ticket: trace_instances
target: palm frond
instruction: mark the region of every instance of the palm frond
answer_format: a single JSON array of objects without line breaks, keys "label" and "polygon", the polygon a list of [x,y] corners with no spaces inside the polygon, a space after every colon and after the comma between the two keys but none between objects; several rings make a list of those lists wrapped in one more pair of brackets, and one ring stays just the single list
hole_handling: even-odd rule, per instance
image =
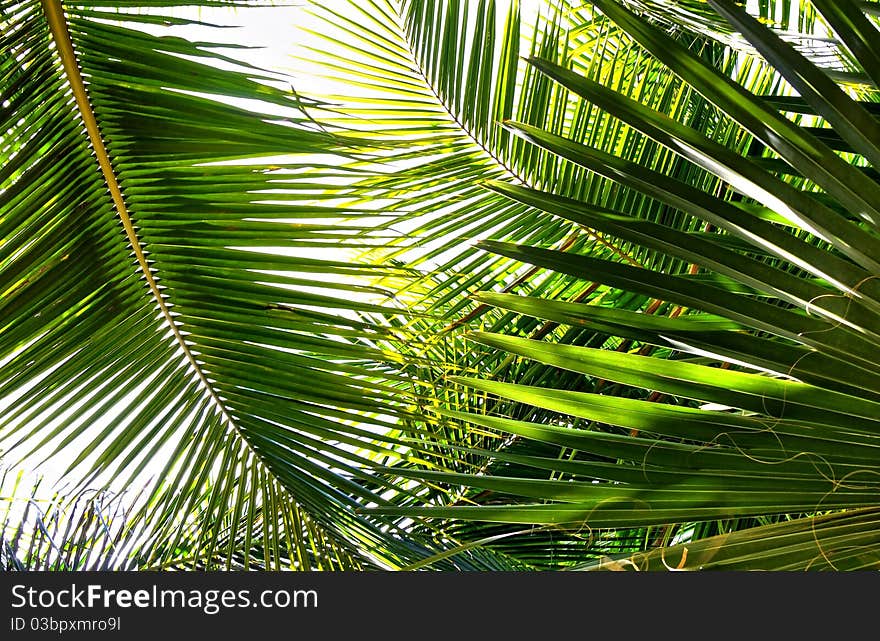
[{"label": "palm frond", "polygon": [[[62,4],[50,0],[2,3],[2,171],[0,175],[0,302],[2,321],[0,396],[6,400],[0,424],[7,460],[41,452],[68,453],[81,487],[114,479],[122,488],[151,472],[156,480],[136,518],[150,526],[153,537],[138,551],[140,564],[170,563],[184,546],[195,559],[219,559],[249,567],[393,567],[428,553],[431,544],[394,536],[395,522],[354,514],[354,506],[411,500],[416,494],[398,481],[370,473],[376,462],[419,457],[414,448],[400,452],[395,418],[412,401],[391,376],[400,359],[377,348],[376,340],[392,331],[387,324],[357,318],[366,314],[394,316],[405,310],[375,302],[375,267],[351,261],[344,249],[346,231],[336,221],[357,220],[359,212],[324,203],[311,182],[321,171],[313,153],[351,154],[351,141],[316,128],[305,110],[316,105],[279,88],[281,77],[243,65],[223,70],[214,62],[231,60],[210,43],[153,35],[138,27],[157,20],[155,13],[107,12],[108,2]],[[341,244],[335,259],[308,257],[308,251]],[[264,113],[232,106],[231,98],[257,100]]]},{"label": "palm frond", "polygon": [[[679,219],[655,219],[640,208],[603,207],[590,200],[495,181],[489,186],[499,194],[642,247],[653,260],[638,266],[583,253],[483,240],[481,248],[588,283],[595,282],[664,302],[668,319],[599,303],[548,301],[544,297],[482,294],[481,302],[575,327],[587,327],[623,337],[622,349],[612,350],[491,333],[471,333],[471,339],[516,357],[580,375],[593,384],[593,391],[507,383],[482,377],[457,378],[453,381],[490,397],[525,403],[554,413],[527,421],[500,410],[510,406],[486,403],[482,411],[435,410],[453,423],[561,447],[572,455],[559,463],[543,456],[509,458],[520,466],[482,475],[408,470],[403,474],[432,481],[479,500],[470,505],[433,506],[410,510],[376,508],[377,513],[509,523],[562,526],[573,531],[679,526],[679,540],[695,536],[693,524],[712,520],[795,517],[790,523],[764,525],[728,535],[649,553],[647,566],[658,568],[676,551],[674,568],[713,567],[708,561],[718,550],[723,567],[836,567],[821,551],[843,545],[841,567],[875,567],[877,548],[869,515],[876,505],[878,469],[878,285],[877,182],[869,171],[880,148],[874,112],[876,93],[850,93],[833,85],[825,73],[732,2],[709,3],[800,91],[799,111],[816,115],[806,128],[784,111],[795,100],[757,95],[712,61],[700,58],[651,22],[613,1],[595,0],[595,7],[713,104],[736,129],[728,139],[717,138],[582,74],[575,63],[565,66],[535,58],[530,63],[560,84],[719,180],[716,184],[688,181],[573,138],[528,123],[508,122],[508,130],[533,144],[642,194],[676,211]],[[865,18],[836,35],[867,62]],[[840,540],[808,516],[844,510],[827,521],[852,524]],[[859,10],[855,3],[843,2],[828,10],[832,20]],[[848,146],[841,152],[813,133],[820,126]],[[763,156],[780,162],[773,165],[749,154],[751,136],[764,147]],[[792,535],[792,547],[769,545],[776,535]],[[611,557],[643,568],[640,555]],[[556,474],[523,474],[524,465]],[[866,521],[849,513],[865,507]],[[685,562],[685,548],[699,557]]]},{"label": "palm frond", "polygon": [[[733,2],[638,0],[532,3],[383,0],[314,7],[316,46],[309,53],[341,91],[303,98],[284,76],[237,60],[231,47],[161,34],[163,27],[197,23],[162,11],[184,3],[1,0],[0,42],[0,441],[6,458],[68,457],[74,500],[88,489],[152,482],[124,516],[111,494],[31,510],[4,525],[4,564],[18,569],[132,567],[156,569],[523,569],[874,568],[880,403],[880,197],[876,2],[762,2],[754,16]],[[195,7],[259,4],[206,0]]]}]

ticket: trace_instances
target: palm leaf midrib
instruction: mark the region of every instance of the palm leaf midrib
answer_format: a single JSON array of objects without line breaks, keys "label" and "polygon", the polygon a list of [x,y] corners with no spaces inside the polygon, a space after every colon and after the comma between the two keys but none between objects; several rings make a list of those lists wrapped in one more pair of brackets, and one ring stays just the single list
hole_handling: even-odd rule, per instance
[{"label": "palm leaf midrib", "polygon": [[[149,240],[149,227],[153,222],[147,212],[145,221],[141,221],[137,228],[132,220],[126,203],[123,199],[124,183],[129,176],[127,172],[133,167],[138,175],[134,186],[142,186],[144,173],[154,170],[149,156],[144,170],[139,170],[131,163],[137,161],[137,152],[132,156],[131,148],[123,144],[116,148],[124,136],[112,136],[114,140],[105,139],[101,131],[114,133],[120,130],[120,123],[114,121],[113,115],[106,121],[100,119],[108,117],[102,102],[102,94],[107,94],[106,88],[98,83],[107,79],[93,77],[89,72],[94,70],[87,57],[101,55],[81,48],[89,46],[82,43],[81,38],[91,24],[82,20],[80,14],[69,8],[69,15],[59,0],[41,0],[23,6],[33,25],[39,25],[39,40],[33,40],[32,51],[43,50],[42,57],[52,70],[52,81],[58,83],[58,96],[80,93],[80,105],[75,105],[72,99],[65,97],[61,108],[68,123],[72,123],[71,132],[67,138],[69,146],[92,152],[82,154],[85,161],[79,166],[83,176],[91,176],[95,186],[88,191],[92,197],[107,231],[102,240],[107,243],[112,243],[120,252],[121,259],[117,260],[118,278],[125,277],[135,290],[139,290],[141,299],[137,304],[143,311],[143,318],[152,317],[148,336],[141,330],[141,344],[148,340],[156,344],[160,337],[171,358],[177,358],[181,366],[179,372],[190,381],[189,392],[203,399],[206,414],[196,420],[215,422],[215,427],[207,430],[197,427],[194,422],[187,423],[181,418],[175,418],[167,429],[193,429],[187,433],[187,438],[197,437],[191,444],[199,450],[197,464],[207,469],[213,464],[207,457],[211,452],[197,445],[218,437],[224,442],[223,447],[234,451],[231,460],[233,465],[254,470],[253,482],[258,485],[249,489],[247,481],[234,482],[229,480],[229,474],[225,469],[219,477],[220,490],[226,498],[235,499],[236,492],[240,495],[248,491],[248,501],[259,500],[262,492],[267,500],[285,511],[285,519],[290,519],[289,513],[296,512],[296,519],[309,518],[312,524],[309,532],[295,531],[278,534],[288,526],[287,521],[275,520],[271,527],[274,537],[284,536],[289,543],[290,538],[320,536],[327,547],[345,555],[352,560],[364,558],[351,534],[379,543],[383,535],[376,527],[373,519],[361,517],[344,518],[340,516],[351,509],[352,504],[359,501],[349,494],[340,491],[340,485],[346,481],[345,473],[335,469],[314,475],[298,467],[296,463],[283,462],[279,468],[278,453],[267,449],[259,441],[255,442],[249,433],[250,407],[239,408],[235,404],[226,401],[225,385],[229,383],[235,386],[236,380],[229,381],[217,378],[213,373],[213,364],[198,354],[198,342],[192,342],[183,316],[177,314],[185,308],[171,311],[175,292],[166,285],[157,284],[163,265],[154,263],[154,259],[161,259],[162,255],[150,256],[150,252],[155,252],[156,247]],[[111,455],[118,452],[120,447],[143,440],[140,444],[148,448],[152,455],[158,451],[151,447],[154,442],[161,444],[165,442],[165,436],[158,436],[157,428],[151,430],[142,437],[129,437],[122,434],[122,430],[111,433],[108,428],[94,443],[86,445],[78,461],[87,453],[95,453],[104,459],[93,465],[91,479],[100,471],[109,471],[115,467],[115,474],[122,474],[135,467],[133,455],[114,461]],[[167,466],[156,482],[150,500],[168,509],[167,516],[151,515],[145,506],[144,513],[137,518],[146,518],[158,529],[166,528],[165,535],[175,532],[172,520],[183,514],[178,505],[169,503],[171,495],[179,489],[190,493],[192,499],[187,502],[194,510],[200,508],[199,502],[207,499],[207,494],[201,497],[190,487],[190,482],[209,482],[206,476],[197,477],[186,472],[177,479],[186,483],[186,487],[176,488],[170,474],[172,469]],[[230,513],[223,518],[233,517],[232,531],[227,532],[231,544],[233,539],[245,536],[244,528],[259,527],[259,523],[246,523],[251,513],[246,515],[238,514],[234,516]],[[76,429],[70,429],[74,422],[50,430],[50,434],[63,434],[62,430],[68,430],[67,444],[82,433],[82,428],[89,424],[84,420]],[[294,151],[309,150],[309,145],[319,138],[305,136],[283,139],[287,144],[303,142],[303,148],[293,146]],[[168,465],[182,464],[185,469],[192,460],[189,456],[181,454],[187,447],[179,448],[173,455]],[[33,165],[20,165],[6,178],[12,180],[10,189],[17,189],[19,184],[25,186],[29,183],[25,180],[17,184],[15,177],[23,166],[34,175]],[[133,419],[126,419],[139,429],[146,426],[147,417],[138,415],[138,411],[132,410]],[[80,343],[71,345],[71,349],[75,352],[85,343],[91,344],[94,333],[82,334]],[[231,114],[235,117],[244,116],[246,111],[233,107],[226,107],[218,117]],[[11,433],[25,425],[39,441],[39,426],[33,423],[22,423],[9,432]],[[59,394],[47,395],[41,406],[48,408],[63,397]],[[335,150],[339,148],[328,136],[322,136],[318,142]],[[69,213],[63,213],[58,205],[59,216],[66,220],[65,227],[74,228]],[[126,231],[127,241],[124,246],[117,229],[121,222]],[[167,395],[161,397],[163,383],[159,382],[157,386],[156,398],[170,399]],[[65,66],[59,59],[66,48],[70,61]],[[279,563],[286,552],[271,552],[276,559],[272,563]],[[162,563],[168,559],[167,552],[160,552],[160,556],[153,559]],[[28,318],[27,328],[33,333],[37,321]],[[385,552],[380,543],[376,549],[376,558],[381,558]],[[115,183],[118,199],[107,198],[109,187],[111,196]],[[257,147],[247,152],[255,158],[263,148]],[[195,543],[197,548],[202,548],[205,541],[192,539],[189,543]],[[151,293],[144,292],[142,279],[146,279]],[[212,498],[212,503],[207,506],[209,511],[220,505]],[[77,181],[69,181],[70,193],[76,189]],[[47,28],[53,14],[56,22],[55,28]],[[254,86],[259,83],[248,74],[247,81]],[[144,51],[149,53],[151,44],[145,39]],[[186,165],[192,158],[184,157],[182,169],[186,170]],[[100,155],[105,157],[105,168],[101,170]],[[10,424],[11,416],[3,416],[3,423]],[[118,281],[114,278],[105,282],[109,287]],[[212,533],[205,540],[216,546],[216,540],[211,539]],[[65,338],[73,339],[75,333],[68,331]],[[141,360],[145,358],[141,352],[132,355]],[[107,325],[108,336],[116,326]],[[86,129],[93,129],[94,135],[88,137]],[[52,52],[48,45],[54,42],[56,51]],[[50,280],[43,280],[42,286],[45,290]],[[41,150],[34,147],[31,151],[35,156]],[[93,329],[101,324],[97,319],[92,325]],[[87,80],[80,76],[80,64]],[[174,341],[168,333],[169,328],[174,335]],[[51,162],[52,157],[46,156],[46,163]],[[132,250],[137,260],[130,259]],[[150,544],[151,549],[163,549]],[[22,67],[25,74],[30,70],[26,67]],[[134,471],[128,481],[135,479]],[[84,261],[80,259],[76,264],[83,265]],[[320,348],[319,355],[327,356]],[[173,545],[168,551],[175,554]],[[156,38],[145,33],[145,38]],[[211,131],[206,127],[205,131],[209,136]],[[94,93],[90,101],[89,90]],[[138,464],[138,471],[142,471],[142,465]],[[255,185],[260,187],[259,181],[254,181]],[[98,179],[99,174],[103,175],[103,180]],[[269,96],[278,101],[278,96]],[[91,119],[91,128],[86,124]],[[202,160],[203,156],[199,156],[196,160]],[[186,356],[186,364],[181,356]],[[76,464],[71,464],[70,469],[74,468]],[[217,517],[223,516],[222,510]],[[162,166],[168,166],[167,160]],[[127,426],[128,422],[119,422]],[[26,333],[17,332],[27,337]],[[252,543],[255,538],[248,538]],[[140,227],[144,224],[146,231]],[[77,256],[71,252],[73,259]],[[96,260],[103,259],[100,255]]]},{"label": "palm leaf midrib", "polygon": [[41,4],[50,26],[50,31],[63,65],[67,82],[76,99],[79,113],[91,141],[95,156],[113,200],[115,210],[137,259],[137,263],[146,280],[150,291],[189,366],[197,376],[205,392],[230,428],[234,430],[248,449],[253,449],[214,388],[173,318],[167,303],[159,288],[154,271],[147,261],[143,246],[138,236],[123,197],[121,186],[112,160],[101,136],[97,118],[88,97],[88,90],[79,71],[76,54],[67,26],[67,19],[60,0],[41,0]]},{"label": "palm leaf midrib", "polygon": [[424,61],[420,59],[414,49],[410,32],[404,25],[404,17],[402,13],[402,3],[398,0],[394,4],[395,14],[395,27],[403,37],[407,52],[419,77],[443,110],[461,130],[469,140],[485,153],[510,178],[527,187],[533,187],[530,183],[483,141],[477,133],[465,124],[452,107],[442,96],[426,73]]}]

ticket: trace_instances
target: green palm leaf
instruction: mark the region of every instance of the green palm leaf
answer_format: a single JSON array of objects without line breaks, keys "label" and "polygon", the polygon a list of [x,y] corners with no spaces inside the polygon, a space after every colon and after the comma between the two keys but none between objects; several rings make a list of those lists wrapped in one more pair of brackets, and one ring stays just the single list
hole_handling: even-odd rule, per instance
[{"label": "green palm leaf", "polygon": [[[485,333],[472,333],[472,339],[520,358],[582,375],[601,393],[570,391],[552,385],[526,386],[470,377],[454,381],[494,398],[524,403],[552,412],[529,420],[513,419],[504,404],[485,404],[483,412],[437,409],[442,416],[510,436],[508,441],[537,440],[571,453],[564,461],[530,454],[502,457],[518,467],[497,465],[497,474],[474,475],[412,470],[403,473],[441,483],[464,496],[491,497],[491,502],[416,509],[376,508],[374,512],[508,523],[555,524],[575,531],[679,525],[679,538],[700,538],[692,523],[847,510],[824,519],[806,518],[695,541],[644,555],[614,557],[599,567],[743,568],[876,567],[877,546],[870,517],[877,497],[878,346],[877,182],[867,170],[880,148],[871,93],[860,93],[866,104],[836,86],[823,71],[731,2],[709,3],[801,92],[799,111],[815,115],[835,136],[820,138],[779,111],[772,95],[766,101],[619,2],[596,1],[592,4],[791,169],[744,155],[745,147],[720,140],[580,72],[578,68],[536,58],[529,62],[558,83],[721,180],[725,190],[712,193],[705,184],[684,180],[546,128],[509,120],[508,129],[531,143],[681,212],[682,222],[656,221],[641,208],[618,208],[516,184],[490,183],[497,193],[644,248],[655,259],[643,265],[542,247],[484,241],[481,248],[561,274],[667,302],[671,318],[655,319],[639,310],[619,310],[610,304],[554,301],[532,296],[482,294],[478,300],[519,313],[626,337],[619,351]],[[823,8],[841,25],[844,14],[861,16],[836,34],[871,71],[865,29],[876,29],[852,2]],[[848,151],[840,154],[823,140],[842,140]],[[848,510],[867,507],[865,521]],[[553,470],[550,480],[536,470]],[[831,526],[847,522],[845,533]]]},{"label": "green palm leaf", "polygon": [[[375,268],[352,262],[341,248],[335,260],[307,257],[307,251],[342,243],[341,219],[358,221],[358,211],[321,206],[320,195],[305,197],[319,168],[305,154],[333,151],[348,155],[351,142],[315,129],[305,109],[315,106],[276,88],[278,77],[244,66],[222,71],[213,62],[227,59],[209,44],[147,34],[137,24],[156,21],[156,15],[107,13],[102,2],[64,5],[51,0],[2,3],[2,174],[0,178],[0,301],[2,323],[0,396],[6,399],[0,426],[9,457],[47,451],[67,454],[81,485],[113,479],[123,487],[150,474],[156,479],[134,520],[152,533],[137,552],[140,565],[164,565],[188,555],[196,565],[320,568],[394,566],[430,549],[428,543],[391,536],[396,523],[353,514],[355,505],[412,500],[413,493],[395,480],[370,473],[375,460],[419,458],[414,448],[399,454],[394,416],[406,410],[400,385],[387,377],[400,359],[375,346],[391,329],[357,316],[404,312],[375,303]],[[214,97],[257,99],[267,112],[248,111]],[[267,160],[282,153],[290,160]]]},{"label": "green palm leaf", "polygon": [[66,456],[75,498],[87,486],[135,485],[154,475],[127,516],[101,501],[5,516],[3,562],[18,569],[83,567],[327,569],[392,568],[525,569],[876,568],[877,427],[880,414],[880,284],[876,20],[870,3],[763,3],[754,17],[732,2],[596,1],[589,5],[387,0],[314,7],[319,47],[308,52],[341,91],[304,99],[279,75],[239,61],[220,45],[152,34],[158,26],[195,24],[137,2],[0,1],[0,160],[0,439],[7,457]]}]

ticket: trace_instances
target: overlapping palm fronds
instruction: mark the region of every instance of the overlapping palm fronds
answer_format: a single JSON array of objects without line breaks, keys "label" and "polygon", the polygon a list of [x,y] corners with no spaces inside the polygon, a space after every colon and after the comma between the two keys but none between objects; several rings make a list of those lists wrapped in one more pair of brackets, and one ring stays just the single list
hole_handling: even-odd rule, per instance
[{"label": "overlapping palm fronds", "polygon": [[[576,327],[591,327],[623,338],[625,348],[617,351],[485,332],[471,334],[472,340],[533,362],[614,384],[588,392],[500,382],[483,376],[456,379],[468,389],[554,411],[556,420],[525,420],[498,412],[465,413],[441,407],[436,412],[452,421],[565,448],[565,461],[530,455],[507,456],[518,467],[478,476],[424,471],[413,476],[458,488],[471,487],[477,504],[424,508],[407,514],[517,524],[554,525],[578,531],[715,522],[721,535],[744,525],[730,519],[803,514],[808,516],[731,535],[678,546],[673,568],[707,567],[711,556],[721,566],[772,569],[815,567],[876,568],[880,554],[872,517],[878,500],[878,430],[880,423],[878,280],[880,184],[875,171],[880,142],[875,93],[863,86],[847,90],[755,18],[731,2],[711,1],[716,14],[743,35],[800,95],[757,95],[648,21],[611,0],[591,4],[716,107],[719,121],[735,125],[726,141],[583,74],[577,67],[533,57],[532,66],[610,115],[717,178],[717,182],[695,183],[528,123],[507,121],[509,132],[670,208],[678,219],[656,220],[642,207],[610,207],[508,182],[492,182],[489,187],[512,200],[544,209],[551,220],[565,219],[641,247],[654,261],[641,265],[532,245],[483,241],[482,249],[587,282],[597,282],[665,303],[666,317],[612,306],[548,300],[544,297],[483,294],[478,300],[521,314]],[[877,80],[877,25],[856,3],[814,3],[868,79]],[[614,558],[602,567],[658,567],[671,559],[662,551]],[[693,539],[695,529],[681,526],[673,542]],[[816,121],[800,127],[792,114],[812,114]],[[668,540],[645,541],[647,549]]]},{"label": "overlapping palm fronds", "polygon": [[[149,567],[178,561],[184,551],[195,565],[309,569],[396,567],[431,552],[430,542],[401,537],[394,522],[355,514],[355,506],[413,500],[415,493],[399,480],[378,477],[369,471],[376,461],[419,460],[416,447],[399,448],[396,417],[411,404],[392,377],[399,358],[375,347],[388,328],[358,316],[366,312],[391,316],[406,310],[375,304],[375,267],[352,262],[342,248],[329,257],[312,257],[315,251],[357,242],[359,211],[335,206],[313,183],[323,170],[314,153],[351,156],[350,141],[316,127],[306,111],[316,105],[284,89],[284,78],[234,61],[218,45],[147,33],[141,25],[186,25],[186,19],[128,10],[157,7],[152,3],[4,1],[0,7],[2,29],[0,183],[0,397],[4,402],[0,427],[7,465],[34,451],[67,457],[76,487],[128,486],[149,475],[156,479],[132,519],[153,534],[137,552],[138,564]],[[250,99],[265,112],[232,106],[230,99]]]},{"label": "overlapping palm fronds", "polygon": [[[245,65],[208,43],[149,35],[139,25],[186,22],[180,18],[115,11],[130,2],[2,2],[0,225],[0,398],[4,399],[0,436],[13,455],[48,451],[68,455],[80,487],[135,480],[162,460],[161,470],[115,540],[132,543],[118,563],[151,568],[738,568],[875,568],[880,410],[880,209],[876,2],[763,2],[754,16],[732,2],[680,3],[671,15],[660,0],[526,3],[382,0],[315,6],[323,46],[311,56],[345,91],[308,98],[287,89],[286,79]],[[63,541],[39,536],[35,555],[5,552],[8,565],[77,564]],[[230,97],[258,100],[265,113],[230,106]],[[73,530],[98,543],[88,518]]]}]

